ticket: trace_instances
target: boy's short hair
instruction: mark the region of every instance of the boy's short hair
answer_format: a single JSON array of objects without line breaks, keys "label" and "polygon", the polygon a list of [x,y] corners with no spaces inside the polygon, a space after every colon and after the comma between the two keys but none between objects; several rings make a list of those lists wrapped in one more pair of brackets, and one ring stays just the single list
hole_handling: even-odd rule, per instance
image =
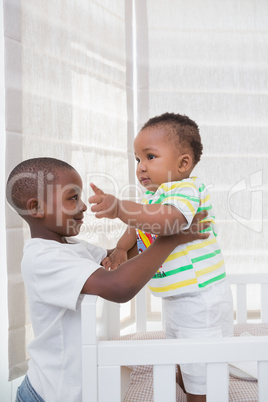
[{"label": "boy's short hair", "polygon": [[199,132],[199,128],[197,124],[187,116],[173,113],[164,113],[164,114],[151,118],[145,123],[141,129],[142,130],[149,127],[170,127],[173,131],[168,133],[173,141],[181,146],[192,149],[194,160],[194,165],[196,165],[200,160],[202,154],[203,148]]},{"label": "boy's short hair", "polygon": [[74,170],[74,168],[66,162],[58,159],[47,157],[42,157],[38,158],[34,158],[23,161],[14,168],[9,175],[6,186],[6,198],[10,205],[21,215],[26,214],[26,204],[29,199],[37,197],[40,192],[44,192],[47,184],[53,184],[57,178],[59,170]]}]

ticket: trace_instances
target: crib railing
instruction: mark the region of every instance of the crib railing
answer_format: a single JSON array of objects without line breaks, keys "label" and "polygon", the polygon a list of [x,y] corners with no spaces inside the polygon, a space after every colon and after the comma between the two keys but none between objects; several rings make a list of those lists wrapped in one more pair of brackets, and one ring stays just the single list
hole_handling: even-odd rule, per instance
[{"label": "crib railing", "polygon": [[[258,361],[258,372],[259,402],[266,402],[268,393],[268,337],[250,337],[215,339],[179,340],[108,341],[110,339],[119,335],[119,306],[94,296],[85,296],[82,306],[82,326],[83,402],[93,401],[100,402],[121,402],[121,366],[137,365],[145,365],[149,364],[154,366],[154,402],[170,401],[176,401],[175,390],[175,366],[179,363],[207,363],[207,402],[228,402],[228,383],[229,375],[228,362]],[[263,322],[268,322],[268,274],[258,274],[256,275],[229,275],[229,281],[237,287],[237,323],[246,322],[247,318],[246,296],[248,283],[261,283],[261,316]],[[139,326],[143,329],[144,314]],[[144,297],[144,292],[140,295]]]},{"label": "crib railing", "polygon": [[236,285],[236,315],[237,323],[242,323],[247,322],[247,285],[252,284],[260,284],[261,300],[261,322],[268,322],[268,274],[259,274],[247,274],[243,275],[237,274],[228,275],[228,280],[231,284]]},{"label": "crib railing", "polygon": [[103,341],[98,344],[99,384],[99,402],[109,401],[120,402],[120,365],[140,365],[149,364],[154,366],[154,402],[175,402],[175,367],[177,363],[207,363],[207,402],[228,402],[228,362],[237,361],[258,361],[259,379],[259,402],[266,402],[268,393],[268,337],[253,337],[249,338],[240,338],[184,340],[116,341]]}]

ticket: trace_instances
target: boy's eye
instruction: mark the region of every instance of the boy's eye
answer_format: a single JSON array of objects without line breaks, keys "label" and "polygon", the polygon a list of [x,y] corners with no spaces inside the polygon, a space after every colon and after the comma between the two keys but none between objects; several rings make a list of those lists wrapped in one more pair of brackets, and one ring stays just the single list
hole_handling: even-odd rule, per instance
[{"label": "boy's eye", "polygon": [[140,159],[138,158],[136,158],[136,162],[139,163],[140,161]]},{"label": "boy's eye", "polygon": [[155,158],[155,155],[149,154],[148,157],[149,161],[150,160]]},{"label": "boy's eye", "polygon": [[75,195],[71,197],[71,199],[78,200],[78,194],[75,194]]}]

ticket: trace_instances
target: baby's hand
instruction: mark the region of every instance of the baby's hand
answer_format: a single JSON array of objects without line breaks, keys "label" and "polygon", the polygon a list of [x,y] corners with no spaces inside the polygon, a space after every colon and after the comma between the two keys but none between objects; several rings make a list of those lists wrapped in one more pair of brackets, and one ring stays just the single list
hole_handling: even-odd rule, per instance
[{"label": "baby's hand", "polygon": [[89,203],[94,204],[96,204],[91,207],[91,211],[97,213],[94,215],[98,218],[108,218],[113,219],[117,217],[118,215],[118,208],[119,200],[115,197],[112,195],[104,193],[104,192],[92,183],[90,185],[93,190],[95,194],[88,199]]},{"label": "baby's hand", "polygon": [[115,248],[113,252],[102,261],[102,264],[106,270],[113,270],[115,269],[121,264],[127,260],[127,251],[123,249]]}]

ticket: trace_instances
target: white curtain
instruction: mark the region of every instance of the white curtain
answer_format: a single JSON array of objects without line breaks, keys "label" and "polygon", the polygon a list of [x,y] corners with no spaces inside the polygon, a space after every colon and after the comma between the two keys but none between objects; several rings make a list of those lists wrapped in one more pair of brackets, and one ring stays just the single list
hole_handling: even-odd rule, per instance
[{"label": "white curtain", "polygon": [[[268,33],[267,29],[268,5],[267,0],[187,0],[135,0],[136,28],[132,27],[132,0],[5,0],[6,115],[6,173],[24,158],[48,155],[66,160],[80,172],[85,184],[85,200],[88,196],[88,185],[91,180],[108,191],[124,197],[127,184],[135,182],[132,149],[134,116],[132,66],[137,67],[137,124],[138,128],[150,117],[167,111],[187,114],[199,124],[204,146],[204,155],[195,172],[210,186],[219,229],[219,240],[226,260],[227,272],[267,272],[267,220],[268,70]],[[31,329],[20,272],[20,263],[23,241],[28,232],[18,217],[7,207],[7,263],[8,267],[9,343],[10,379],[25,373],[27,356],[25,350],[31,336]],[[105,222],[101,225],[89,215],[82,236],[94,243],[101,243],[105,247],[113,246],[123,227],[117,222]],[[132,59],[132,34],[136,31],[136,60]],[[155,311],[154,303],[149,303],[151,312]],[[252,309],[258,307],[252,300]]]},{"label": "white curtain", "polygon": [[[132,43],[131,32],[132,4],[123,0],[79,0],[75,1],[61,0],[13,0],[6,3],[6,17],[13,22],[7,33],[7,59],[8,63],[7,76],[13,88],[7,94],[16,102],[6,106],[10,117],[7,121],[7,173],[22,159],[41,156],[50,156],[65,160],[80,172],[84,182],[84,202],[90,196],[89,183],[93,182],[108,192],[122,196],[122,192],[127,196],[126,187],[133,178],[129,173],[130,151],[133,138],[132,85]],[[24,238],[29,235],[21,220],[11,209],[7,207],[7,255],[9,290],[8,294],[9,312],[9,346],[10,380],[25,372],[27,359],[26,348],[32,335],[30,322],[20,270],[20,263]],[[100,244],[105,247],[113,247],[123,228],[119,221],[98,221],[88,212],[86,222],[80,236],[95,244]],[[17,20],[21,23],[15,39],[12,31]]]},{"label": "white curtain", "polygon": [[[268,14],[268,2],[264,0],[188,0],[136,0],[137,40],[138,128],[150,117],[168,111],[187,115],[198,123],[204,146],[204,154],[194,173],[200,176],[211,188],[212,200],[218,224],[219,240],[226,262],[227,273],[267,272],[268,266],[268,205],[267,201],[268,179],[268,32],[267,28]],[[252,294],[251,309],[258,309],[259,292],[255,289]]]}]

